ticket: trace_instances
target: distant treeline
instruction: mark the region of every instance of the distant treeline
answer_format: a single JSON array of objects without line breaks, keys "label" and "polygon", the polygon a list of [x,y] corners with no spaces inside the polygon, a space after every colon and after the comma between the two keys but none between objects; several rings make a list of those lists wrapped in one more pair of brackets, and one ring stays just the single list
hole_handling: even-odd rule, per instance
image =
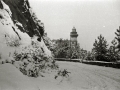
[{"label": "distant treeline", "polygon": [[68,58],[74,59],[78,59],[92,61],[101,61],[112,62],[116,62],[120,60],[120,26],[119,29],[117,29],[115,33],[116,37],[112,40],[111,41],[111,45],[109,46],[106,40],[103,35],[100,34],[97,38],[93,44],[93,47],[91,51],[84,50],[82,47],[81,49],[79,43],[76,43],[78,44],[74,47],[71,47],[70,42],[70,40],[66,39],[67,40],[61,39],[52,40],[53,44],[54,42],[54,46],[53,53],[55,58],[65,58],[70,59]]}]

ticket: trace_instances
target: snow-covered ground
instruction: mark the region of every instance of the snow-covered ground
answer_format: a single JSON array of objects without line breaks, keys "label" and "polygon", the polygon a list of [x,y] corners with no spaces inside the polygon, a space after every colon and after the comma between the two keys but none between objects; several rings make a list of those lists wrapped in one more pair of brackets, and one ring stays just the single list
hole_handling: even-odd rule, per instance
[{"label": "snow-covered ground", "polygon": [[0,64],[0,90],[39,90],[39,88],[29,79],[30,78],[24,75],[14,66],[10,64],[9,64],[5,63],[7,64]]},{"label": "snow-covered ground", "polygon": [[69,73],[69,77],[64,77],[64,78],[59,76],[57,79],[54,78],[57,73],[57,71],[47,71],[44,73],[41,74],[45,77],[43,77],[39,76],[38,78],[34,78],[28,77],[24,75],[16,68],[13,65],[9,64],[0,64],[0,90],[120,90],[120,69],[117,69],[108,67],[104,67],[89,65],[84,64],[80,63],[64,62],[59,62],[61,61],[57,62],[60,68],[60,70],[67,69],[67,70],[72,73]]},{"label": "snow-covered ground", "polygon": [[[70,73],[68,78],[65,78],[59,77],[56,79],[54,79],[54,75],[48,74],[47,76],[40,78],[42,77],[35,78],[37,79],[32,79],[37,85],[41,90],[120,90],[120,69],[116,69],[108,67],[104,67],[89,65],[84,64],[80,63],[63,62],[59,62],[61,61],[57,62],[59,65],[60,69],[67,69],[67,70],[72,73]],[[56,74],[54,73],[53,73],[51,74]]]}]

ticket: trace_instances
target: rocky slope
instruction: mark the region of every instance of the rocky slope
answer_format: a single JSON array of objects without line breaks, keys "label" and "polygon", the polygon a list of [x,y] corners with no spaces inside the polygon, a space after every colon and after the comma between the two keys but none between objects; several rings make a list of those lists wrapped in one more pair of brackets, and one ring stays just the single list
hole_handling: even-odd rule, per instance
[{"label": "rocky slope", "polygon": [[30,37],[34,37],[32,36],[36,35],[40,37],[43,36],[44,32],[44,28],[43,23],[41,23],[40,19],[39,21],[35,14],[32,10],[32,8],[31,8],[29,3],[28,0],[3,0],[5,4],[6,4],[8,5],[10,9],[12,14],[11,17],[12,20],[15,25],[18,26],[19,30],[23,31],[21,32],[26,32]]},{"label": "rocky slope", "polygon": [[39,71],[40,71],[45,68],[50,67],[48,68],[53,68],[54,65],[55,67],[55,61],[54,63],[53,57],[50,50],[48,50],[52,48],[52,44],[50,39],[44,34],[44,26],[42,22],[38,19],[29,4],[28,0],[0,0],[0,28],[1,26],[0,33],[0,63],[2,64],[6,63],[10,63],[17,67],[22,73],[26,75],[35,77],[39,76]]}]

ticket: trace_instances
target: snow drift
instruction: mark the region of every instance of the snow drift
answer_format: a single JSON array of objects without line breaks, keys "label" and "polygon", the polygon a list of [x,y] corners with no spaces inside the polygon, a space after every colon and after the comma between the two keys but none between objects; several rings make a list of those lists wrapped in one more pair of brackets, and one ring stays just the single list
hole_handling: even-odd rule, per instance
[{"label": "snow drift", "polygon": [[5,65],[0,65],[0,90],[39,90],[39,89],[29,78],[24,75],[17,69],[12,65],[10,64],[3,64]]}]

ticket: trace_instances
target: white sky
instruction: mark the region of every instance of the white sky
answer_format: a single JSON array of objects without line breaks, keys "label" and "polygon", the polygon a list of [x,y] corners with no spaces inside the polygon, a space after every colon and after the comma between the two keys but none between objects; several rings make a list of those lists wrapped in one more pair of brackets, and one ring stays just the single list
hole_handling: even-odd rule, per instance
[{"label": "white sky", "polygon": [[59,39],[57,38],[69,39],[70,37],[70,33],[72,30],[73,26],[75,26],[77,31],[79,35],[78,37],[78,41],[80,44],[81,48],[83,48],[89,50],[93,47],[93,44],[96,38],[101,34],[106,38],[109,43],[113,40],[115,36],[114,32],[119,28],[120,24],[120,0],[29,0],[31,5],[31,6],[39,19],[43,22],[45,26],[45,30],[48,34],[48,36],[52,39]]}]

